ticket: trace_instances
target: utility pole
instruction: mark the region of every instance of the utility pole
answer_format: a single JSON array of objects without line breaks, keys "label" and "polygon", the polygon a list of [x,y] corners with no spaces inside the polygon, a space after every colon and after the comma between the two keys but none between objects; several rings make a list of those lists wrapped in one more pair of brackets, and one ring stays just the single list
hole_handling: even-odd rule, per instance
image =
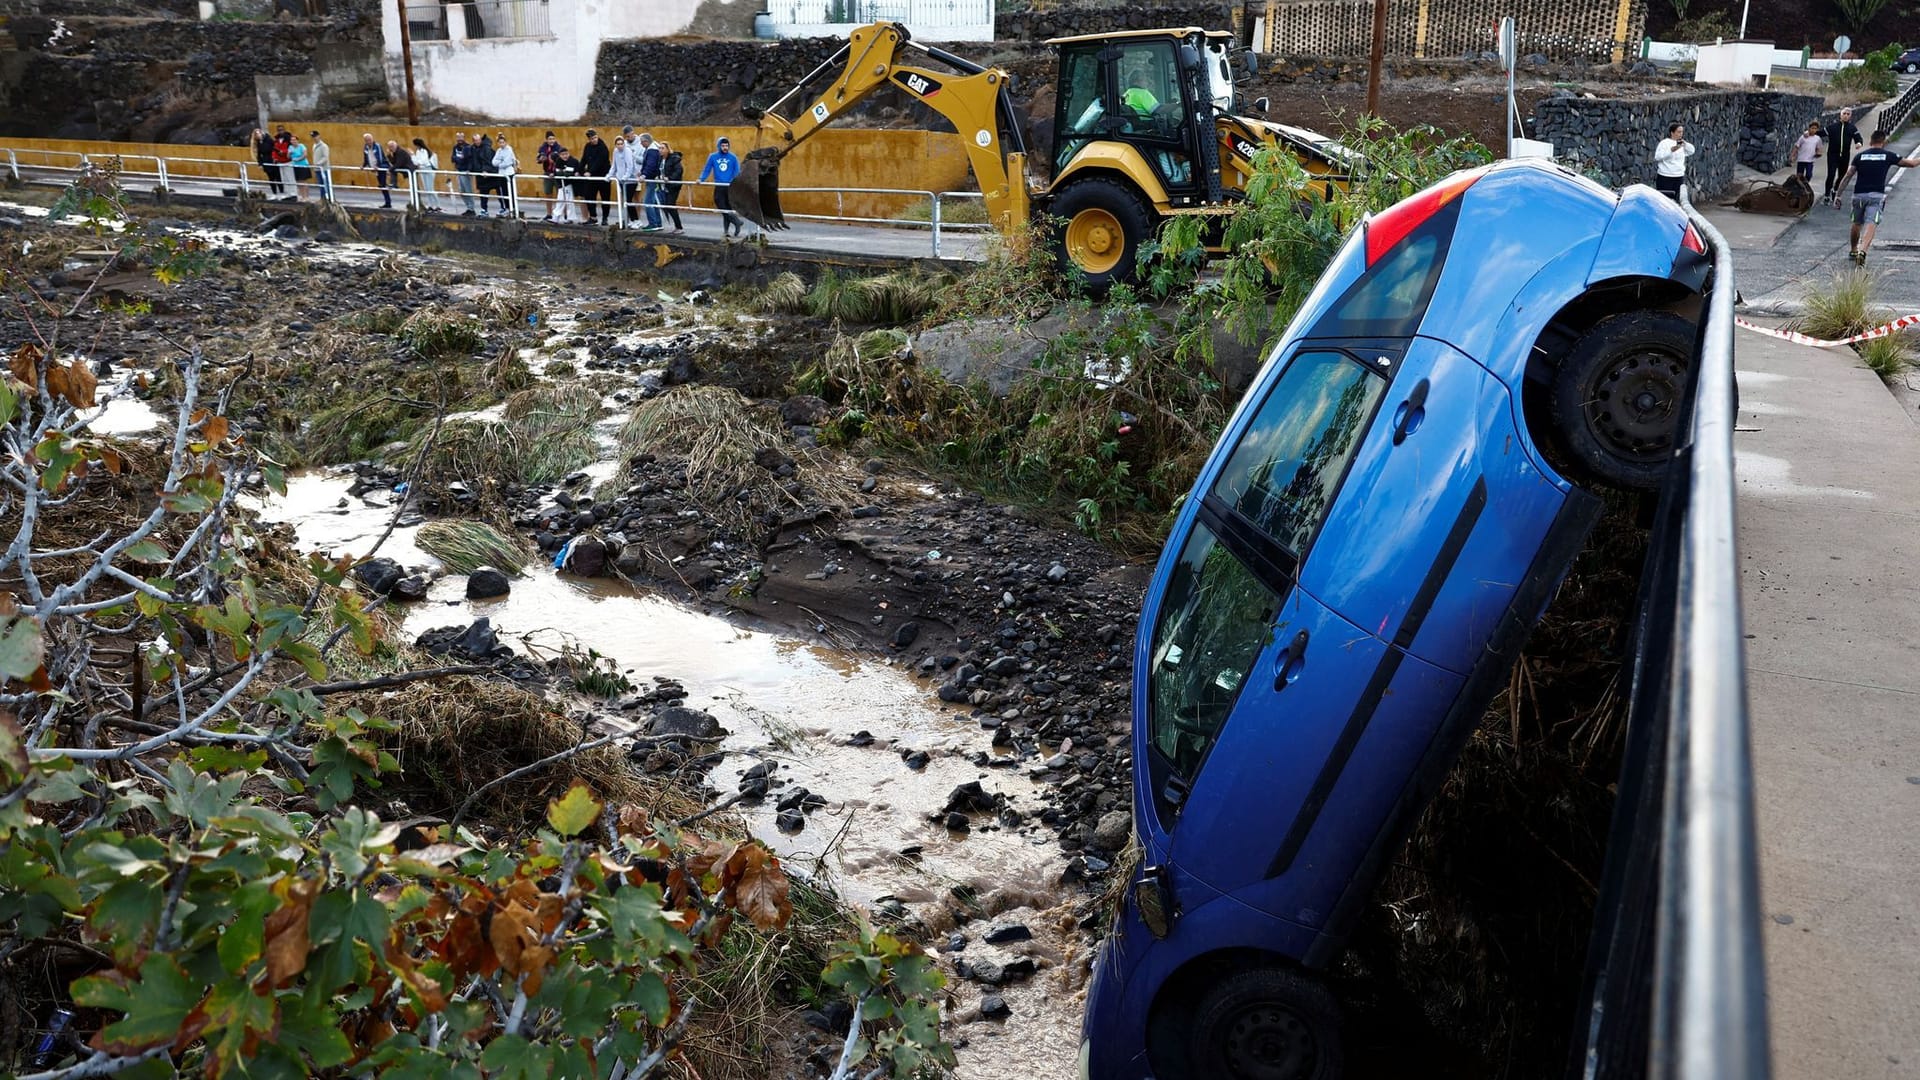
[{"label": "utility pole", "polygon": [[1366,114],[1378,117],[1379,88],[1385,47],[1388,0],[1374,0],[1372,34],[1366,107]]},{"label": "utility pole", "polygon": [[400,22],[400,42],[402,47],[403,65],[407,98],[407,107],[409,126],[419,125],[419,110],[415,87],[407,6],[407,0],[395,0],[398,10]]}]

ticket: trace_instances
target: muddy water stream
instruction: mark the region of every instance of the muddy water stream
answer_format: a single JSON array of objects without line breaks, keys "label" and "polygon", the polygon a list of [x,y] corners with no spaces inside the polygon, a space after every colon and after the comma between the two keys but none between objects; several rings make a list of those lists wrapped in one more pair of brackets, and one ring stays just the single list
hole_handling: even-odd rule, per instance
[{"label": "muddy water stream", "polygon": [[[1028,817],[1038,812],[1037,788],[1017,765],[981,768],[969,760],[986,742],[966,718],[939,705],[923,686],[893,667],[824,646],[743,626],[613,582],[573,579],[536,564],[503,599],[467,601],[462,576],[444,576],[405,617],[405,636],[488,616],[504,642],[550,650],[569,642],[611,656],[637,685],[666,675],[688,690],[687,705],[714,714],[728,733],[710,780],[724,794],[748,768],[769,761],[787,785],[761,804],[741,808],[749,827],[799,872],[824,876],[849,901],[867,908],[896,899],[930,927],[930,946],[943,946],[956,928],[969,939],[963,951],[947,953],[959,1076],[987,1080],[1071,1076],[1085,970],[1070,909],[1056,887],[1063,861],[1048,829],[1034,827],[1030,835],[976,814],[971,832],[952,832],[940,821],[948,795],[957,786],[976,780]],[[392,519],[392,494],[348,497],[351,475],[312,473],[292,478],[287,496],[266,506],[265,516],[293,524],[303,548],[365,555]],[[1004,962],[1030,956],[1040,968],[1031,979],[998,990],[1014,1014],[1002,1023],[978,1017],[983,988],[954,975],[955,960]],[[827,799],[797,833],[776,828],[774,800],[799,786]],[[397,528],[379,552],[407,566],[434,567],[434,560],[414,545],[414,527]],[[1015,922],[1029,926],[1033,939],[995,947],[980,940],[988,926]],[[924,769],[911,769],[902,759],[911,750],[929,755]],[[854,746],[856,733],[870,733],[870,745]],[[955,892],[973,896],[970,912]]]}]

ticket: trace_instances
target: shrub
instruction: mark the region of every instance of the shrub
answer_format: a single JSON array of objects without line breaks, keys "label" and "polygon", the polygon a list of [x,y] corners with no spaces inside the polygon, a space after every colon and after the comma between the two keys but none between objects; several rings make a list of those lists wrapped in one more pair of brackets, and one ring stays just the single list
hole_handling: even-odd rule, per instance
[{"label": "shrub", "polygon": [[[1862,63],[1836,70],[1828,85],[1833,91],[1866,92],[1888,98],[1898,92],[1898,82],[1891,66],[1903,50],[1897,42],[1863,56]],[[1865,0],[1876,9],[1885,0]]]}]

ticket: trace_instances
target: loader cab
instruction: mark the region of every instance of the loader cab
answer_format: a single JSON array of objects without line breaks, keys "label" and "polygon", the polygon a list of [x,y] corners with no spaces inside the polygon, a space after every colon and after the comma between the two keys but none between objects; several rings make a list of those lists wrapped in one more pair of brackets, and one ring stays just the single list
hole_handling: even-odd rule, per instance
[{"label": "loader cab", "polygon": [[[1076,159],[1093,147],[1107,158],[1125,158],[1129,149],[1139,157],[1110,165],[1128,173],[1147,169],[1173,207],[1202,201],[1204,172],[1201,140],[1214,138],[1212,120],[1217,76],[1208,67],[1215,57],[1206,34],[1197,29],[1145,31],[1055,39],[1060,52],[1053,176],[1066,180]],[[1151,190],[1141,193],[1157,202]]]}]

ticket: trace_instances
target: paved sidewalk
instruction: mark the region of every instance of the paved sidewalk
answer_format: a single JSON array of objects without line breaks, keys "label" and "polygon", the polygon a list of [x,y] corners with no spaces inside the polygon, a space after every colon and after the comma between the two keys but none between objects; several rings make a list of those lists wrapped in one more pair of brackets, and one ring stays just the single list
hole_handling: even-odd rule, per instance
[{"label": "paved sidewalk", "polygon": [[1886,388],[1845,349],[1814,349],[1736,330],[1742,413],[1735,446],[1743,585],[1775,1076],[1785,1080],[1920,1078],[1920,594],[1912,556],[1920,542],[1920,428]]}]

